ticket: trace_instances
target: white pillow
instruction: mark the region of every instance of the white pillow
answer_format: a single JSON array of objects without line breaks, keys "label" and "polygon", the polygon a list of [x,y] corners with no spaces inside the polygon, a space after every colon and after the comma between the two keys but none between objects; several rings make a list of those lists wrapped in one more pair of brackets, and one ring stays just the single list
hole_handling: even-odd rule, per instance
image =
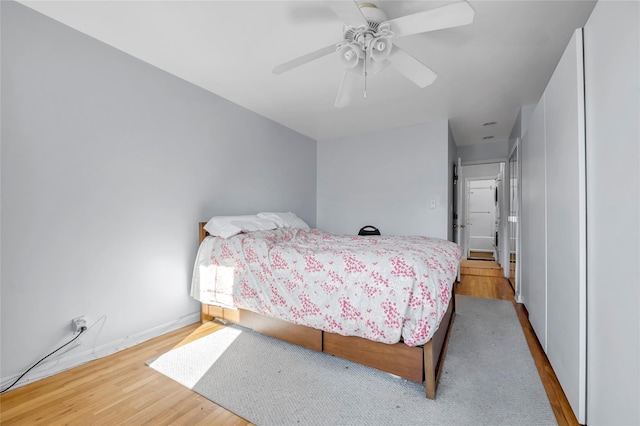
[{"label": "white pillow", "polygon": [[279,227],[283,228],[302,229],[310,229],[310,227],[301,219],[297,217],[294,213],[290,212],[262,212],[257,215],[260,219],[261,218],[269,220],[275,223]]},{"label": "white pillow", "polygon": [[210,235],[224,238],[228,238],[239,233],[264,230],[272,230],[277,228],[277,224],[272,221],[264,218],[260,218],[255,215],[241,215],[239,216],[215,216],[210,219],[204,227],[204,228]]}]

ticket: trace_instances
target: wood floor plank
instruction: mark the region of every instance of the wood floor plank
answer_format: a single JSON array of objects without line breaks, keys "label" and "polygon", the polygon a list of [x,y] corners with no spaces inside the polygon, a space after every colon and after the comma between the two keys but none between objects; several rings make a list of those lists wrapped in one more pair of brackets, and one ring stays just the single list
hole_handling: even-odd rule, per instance
[{"label": "wood floor plank", "polygon": [[455,293],[458,294],[479,297],[506,300],[514,300],[514,295],[513,290],[507,279],[499,277],[493,277],[469,275],[462,275],[460,282],[455,284]]},{"label": "wood floor plank", "polygon": [[[176,425],[217,424],[245,426],[251,423],[148,367],[144,363],[180,345],[188,343],[224,327],[214,322],[202,325],[198,323],[183,328],[106,357],[0,395],[0,424],[5,425],[115,425]],[[514,301],[513,289],[506,278],[464,274],[454,287],[456,294],[512,301],[558,423],[572,426],[578,424],[569,404],[528,320],[526,309]]]},{"label": "wood floor plank", "polygon": [[463,259],[460,263],[461,268],[467,268],[488,269],[502,269],[499,263],[493,260],[483,260]]},{"label": "wood floor plank", "polygon": [[473,260],[465,259],[461,261],[460,268],[461,275],[486,276],[499,277],[503,277],[504,273],[500,265],[496,261],[478,260]]}]

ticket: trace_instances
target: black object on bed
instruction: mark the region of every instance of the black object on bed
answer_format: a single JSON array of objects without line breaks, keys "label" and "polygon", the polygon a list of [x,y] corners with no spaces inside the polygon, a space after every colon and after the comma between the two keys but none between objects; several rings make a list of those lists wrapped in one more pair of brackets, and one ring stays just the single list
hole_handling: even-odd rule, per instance
[{"label": "black object on bed", "polygon": [[379,230],[375,227],[370,225],[368,225],[361,228],[358,234],[360,236],[377,235],[381,235]]}]

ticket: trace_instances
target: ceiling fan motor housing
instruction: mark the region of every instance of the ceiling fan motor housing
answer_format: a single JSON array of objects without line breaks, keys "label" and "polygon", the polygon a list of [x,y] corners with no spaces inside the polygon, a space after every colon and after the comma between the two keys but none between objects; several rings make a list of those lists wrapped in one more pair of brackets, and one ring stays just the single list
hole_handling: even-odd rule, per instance
[{"label": "ceiling fan motor housing", "polygon": [[387,21],[387,18],[383,11],[377,8],[376,4],[367,2],[359,4],[360,12],[367,22],[367,26],[345,26],[343,36],[344,42],[352,43],[353,42],[358,43],[363,46],[368,46],[370,41],[377,36],[380,29],[381,24]]},{"label": "ceiling fan motor housing", "polygon": [[377,27],[377,25],[388,20],[383,11],[377,8],[376,4],[369,2],[359,3],[360,10],[362,14],[369,23],[369,25]]}]

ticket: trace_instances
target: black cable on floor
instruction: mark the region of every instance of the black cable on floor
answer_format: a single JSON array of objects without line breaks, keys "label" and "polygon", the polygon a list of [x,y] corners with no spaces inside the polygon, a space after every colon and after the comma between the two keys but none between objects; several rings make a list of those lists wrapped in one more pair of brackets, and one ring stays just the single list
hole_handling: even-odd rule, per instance
[{"label": "black cable on floor", "polygon": [[78,335],[68,342],[64,344],[47,355],[42,358],[33,365],[22,374],[10,385],[6,388],[0,391],[0,394],[4,393],[10,389],[21,379],[30,371],[37,366],[43,361],[50,356],[72,343],[80,337],[87,329],[87,327],[82,327]]}]

